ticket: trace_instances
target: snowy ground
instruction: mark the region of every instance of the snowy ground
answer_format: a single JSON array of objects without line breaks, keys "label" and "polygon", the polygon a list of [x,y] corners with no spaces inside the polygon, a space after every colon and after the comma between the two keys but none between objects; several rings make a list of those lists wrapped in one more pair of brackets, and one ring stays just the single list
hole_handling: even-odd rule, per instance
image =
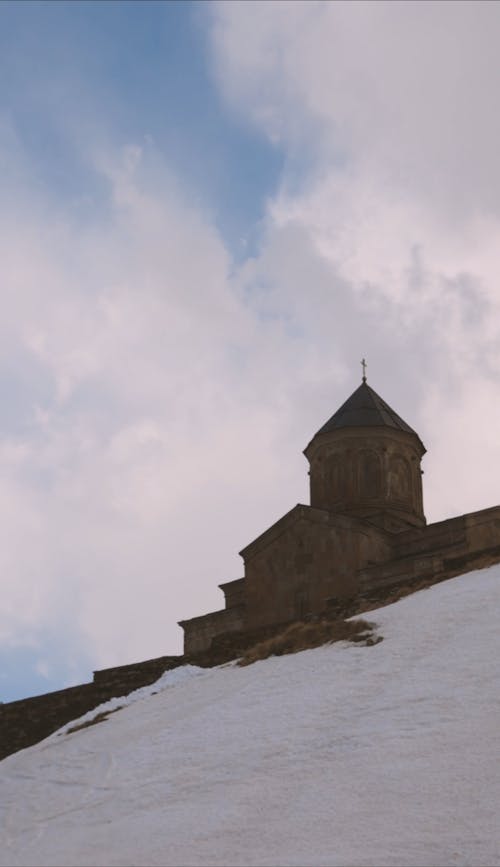
[{"label": "snowy ground", "polygon": [[71,734],[59,734],[0,763],[0,865],[13,865],[294,865],[499,865],[500,733],[498,662],[500,655],[500,566],[433,587],[371,614],[385,640],[371,648],[340,644],[261,662],[242,669],[232,665],[210,670],[176,669],[106,721]]}]

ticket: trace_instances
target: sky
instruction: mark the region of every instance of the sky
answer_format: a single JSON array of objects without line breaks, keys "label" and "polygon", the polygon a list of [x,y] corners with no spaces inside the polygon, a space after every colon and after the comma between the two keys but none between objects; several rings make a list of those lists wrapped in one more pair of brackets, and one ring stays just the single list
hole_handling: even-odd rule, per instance
[{"label": "sky", "polygon": [[297,502],[308,503],[307,464],[301,452],[316,431],[360,383],[362,357],[368,360],[368,382],[419,434],[425,445],[424,506],[429,523],[500,502],[500,174],[500,114],[498,109],[500,5],[487,2],[205,2],[21,2],[0,4],[0,508],[1,513],[0,700],[6,701],[88,680],[94,669],[182,651],[182,632],[176,622],[223,606],[218,584],[243,575],[239,551]]}]

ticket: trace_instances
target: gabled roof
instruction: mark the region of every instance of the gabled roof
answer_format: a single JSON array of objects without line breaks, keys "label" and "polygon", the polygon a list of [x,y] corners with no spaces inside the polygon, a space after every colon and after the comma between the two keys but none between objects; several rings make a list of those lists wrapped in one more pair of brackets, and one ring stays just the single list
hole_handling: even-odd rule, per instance
[{"label": "gabled roof", "polygon": [[288,512],[239,552],[245,562],[274,541],[291,527],[296,521],[303,520],[318,524],[341,527],[351,532],[356,525],[363,530],[368,526],[387,537],[387,532],[380,527],[376,526],[368,519],[349,514],[337,513],[323,509],[301,504],[298,504]]},{"label": "gabled roof", "polygon": [[404,431],[418,436],[414,430],[364,381],[325,424],[318,430],[317,434],[327,433],[341,428],[356,427],[388,427]]}]

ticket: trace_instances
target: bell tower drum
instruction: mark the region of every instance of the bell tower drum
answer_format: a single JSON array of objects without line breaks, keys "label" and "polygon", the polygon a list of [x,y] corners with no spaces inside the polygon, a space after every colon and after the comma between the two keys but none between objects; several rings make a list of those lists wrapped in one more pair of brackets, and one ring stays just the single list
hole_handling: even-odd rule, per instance
[{"label": "bell tower drum", "polygon": [[334,512],[366,518],[393,532],[415,526],[424,526],[426,522],[423,505],[421,460],[426,450],[418,435],[366,382],[366,364],[363,362],[363,380],[359,387],[315,435],[304,451],[310,465],[310,484],[311,506]]}]

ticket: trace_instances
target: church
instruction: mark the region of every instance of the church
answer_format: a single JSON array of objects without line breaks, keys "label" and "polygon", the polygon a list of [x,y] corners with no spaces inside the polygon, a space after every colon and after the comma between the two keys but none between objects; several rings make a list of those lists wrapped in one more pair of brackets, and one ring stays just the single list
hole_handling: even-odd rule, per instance
[{"label": "church", "polygon": [[361,384],[315,434],[303,452],[310,466],[310,505],[298,504],[240,552],[244,565],[244,577],[219,585],[225,596],[225,609],[179,622],[184,631],[184,652],[188,656],[206,652],[216,636],[288,623],[321,615],[330,604],[381,588],[411,584],[423,580],[438,581],[500,561],[500,505],[428,525],[424,514],[421,462],[426,450],[417,433],[367,384],[364,366]]}]

